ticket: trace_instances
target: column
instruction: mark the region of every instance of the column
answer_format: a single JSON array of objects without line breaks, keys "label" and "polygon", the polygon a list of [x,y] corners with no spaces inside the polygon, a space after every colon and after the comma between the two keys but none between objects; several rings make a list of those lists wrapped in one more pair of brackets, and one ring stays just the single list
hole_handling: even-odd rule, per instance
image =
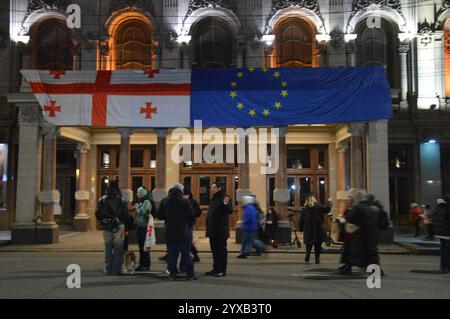
[{"label": "column", "polygon": [[130,137],[132,134],[132,129],[128,128],[119,128],[120,139],[121,145],[120,143],[119,166],[119,186],[122,192],[122,194],[130,203],[133,199],[133,194],[130,185]]},{"label": "column", "polygon": [[54,217],[56,206],[59,205],[60,198],[60,194],[58,190],[56,190],[56,147],[57,137],[60,129],[50,124],[44,123],[42,127],[42,134],[44,135],[43,148],[42,190],[39,194],[39,202],[41,203],[42,217],[42,223],[38,228],[38,242],[41,244],[45,243],[47,244],[59,242],[59,230],[58,225],[54,222]]},{"label": "column", "polygon": [[77,211],[75,216],[74,221],[73,227],[75,231],[88,231],[89,227],[90,219],[87,210],[90,197],[89,186],[89,167],[88,162],[90,147],[91,146],[87,144],[81,143],[77,145],[78,157],[78,184],[77,182],[78,188],[75,194],[75,198],[77,201]]},{"label": "column", "polygon": [[355,41],[353,40],[349,40],[351,41],[346,42],[347,64],[347,66],[352,67],[356,66],[356,48]]},{"label": "column", "polygon": [[279,168],[275,176],[275,181],[274,200],[276,204],[275,208],[278,214],[279,218],[279,228],[278,232],[276,236],[277,241],[281,243],[287,243],[291,241],[291,227],[287,217],[286,203],[289,201],[289,191],[287,185],[287,158],[286,135],[288,131],[288,127],[280,127],[279,130],[278,142],[279,146]]},{"label": "column", "polygon": [[365,189],[363,165],[363,158],[362,154],[363,150],[363,141],[365,134],[366,124],[364,123],[358,122],[349,124],[348,130],[351,135],[351,159],[352,163],[351,168],[351,185],[353,189],[359,189],[357,190]]},{"label": "column", "polygon": [[326,42],[322,43],[319,43],[317,46],[317,50],[318,54],[317,55],[317,59],[318,67],[323,67],[327,66],[327,55],[328,43]]},{"label": "column", "polygon": [[405,42],[400,43],[398,51],[399,52],[400,62],[401,85],[401,109],[403,109],[407,108],[407,101],[404,101],[407,99],[408,87],[408,76],[407,57],[407,53],[409,50],[409,42],[403,41]]},{"label": "column", "polygon": [[[246,135],[240,137],[239,144],[244,143],[244,150],[245,161],[242,163],[238,163],[239,175],[239,189],[236,190],[236,197],[238,202],[241,203],[243,197],[252,193],[250,189],[249,166],[249,137]],[[242,243],[242,222],[240,217],[236,225],[235,230],[236,239],[236,243]],[[242,214],[242,209],[240,208],[238,213]]]},{"label": "column", "polygon": [[274,49],[272,45],[266,45],[264,49],[265,57],[264,67],[266,68],[270,68],[274,67],[273,62],[272,64],[274,55],[273,53]]},{"label": "column", "polygon": [[41,138],[39,134],[39,106],[31,104],[19,105],[16,104],[19,110],[18,116],[19,132],[19,140],[17,178],[17,190],[15,216],[15,220],[12,229],[12,244],[36,244],[35,225],[36,216],[40,214],[40,205],[37,205],[37,199],[40,189],[41,153]]},{"label": "column", "polygon": [[345,155],[348,148],[348,142],[340,142],[337,149],[338,153],[338,184],[337,186],[338,190],[337,194],[338,206],[338,215],[342,214],[346,208],[346,202],[345,204],[346,196],[346,170]]},{"label": "column", "polygon": [[[154,129],[157,135],[156,158],[156,169],[155,184],[155,188],[152,193],[153,199],[157,206],[161,201],[161,200],[167,196],[166,171],[167,170],[166,161],[167,141],[168,129]],[[165,234],[164,222],[156,220],[155,223],[155,229],[156,241],[159,243],[166,243]]]}]

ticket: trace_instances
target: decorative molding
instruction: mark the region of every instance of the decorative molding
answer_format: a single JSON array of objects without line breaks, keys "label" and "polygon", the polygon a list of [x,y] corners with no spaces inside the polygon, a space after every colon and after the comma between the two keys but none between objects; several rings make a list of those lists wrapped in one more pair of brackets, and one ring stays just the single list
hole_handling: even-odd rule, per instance
[{"label": "decorative molding", "polygon": [[420,40],[420,43],[425,47],[429,45],[433,40],[433,35],[436,28],[435,24],[430,24],[425,18],[425,21],[421,23],[418,23],[418,32],[417,34]]},{"label": "decorative molding", "polygon": [[272,9],[270,14],[269,19],[273,16],[280,10],[288,8],[304,8],[312,11],[316,13],[319,17],[321,16],[320,12],[319,3],[317,0],[273,0],[272,3]]},{"label": "decorative molding", "polygon": [[345,45],[346,53],[348,54],[352,54],[356,52],[356,45],[355,40],[351,40],[345,43]]},{"label": "decorative molding", "polygon": [[41,115],[40,110],[36,107],[19,107],[18,121],[20,125],[20,126],[25,125],[30,125],[37,126],[39,123],[40,113]]},{"label": "decorative molding", "polygon": [[112,0],[110,4],[110,12],[112,12],[128,7],[133,7],[141,9],[148,12],[152,14],[154,12],[154,8],[153,1],[151,0]]},{"label": "decorative molding", "polygon": [[337,30],[333,30],[330,34],[330,44],[333,48],[337,50],[337,49],[341,48],[342,45],[344,41],[344,33],[341,31]]},{"label": "decorative molding", "polygon": [[401,7],[400,0],[354,0],[352,4],[352,10],[353,14],[372,5],[375,5],[381,7],[385,7],[390,8],[399,12],[401,12]]},{"label": "decorative molding", "polygon": [[399,45],[399,49],[398,47],[399,54],[405,54],[409,51],[410,47],[409,43],[407,42],[400,42]]},{"label": "decorative molding", "polygon": [[30,14],[34,11],[41,10],[47,10],[66,11],[67,6],[70,5],[71,2],[67,0],[29,0],[28,6],[27,9],[28,14]]},{"label": "decorative molding", "polygon": [[90,144],[84,143],[78,143],[77,146],[77,150],[81,153],[85,153],[85,154],[89,153],[90,149]]},{"label": "decorative molding", "polygon": [[350,123],[348,126],[348,131],[352,136],[359,137],[363,136],[364,132],[365,133],[367,125],[367,123],[361,122],[353,122],[355,123]]},{"label": "decorative molding", "polygon": [[234,12],[236,12],[236,8],[237,8],[236,4],[234,0],[190,0],[190,1],[187,13],[185,19],[191,15],[194,12],[199,9],[204,8],[221,8],[228,9]]},{"label": "decorative molding", "polygon": [[118,128],[118,131],[121,137],[121,139],[129,139],[132,134],[133,134],[133,130],[130,128]]},{"label": "decorative molding", "polygon": [[42,135],[44,135],[46,139],[56,139],[60,134],[60,128],[45,122],[41,124],[41,129]]}]

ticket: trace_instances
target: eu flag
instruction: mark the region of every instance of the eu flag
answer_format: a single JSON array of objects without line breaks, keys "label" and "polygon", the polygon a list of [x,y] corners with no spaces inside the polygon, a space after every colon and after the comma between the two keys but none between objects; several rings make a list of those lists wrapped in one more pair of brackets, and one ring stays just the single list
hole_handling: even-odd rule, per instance
[{"label": "eu flag", "polygon": [[191,125],[196,120],[202,120],[204,126],[265,126],[307,124],[341,123],[387,119],[392,116],[392,108],[390,90],[384,70],[381,66],[368,67],[338,68],[289,68],[267,69],[263,68],[231,69],[196,69],[192,71],[191,88]]}]

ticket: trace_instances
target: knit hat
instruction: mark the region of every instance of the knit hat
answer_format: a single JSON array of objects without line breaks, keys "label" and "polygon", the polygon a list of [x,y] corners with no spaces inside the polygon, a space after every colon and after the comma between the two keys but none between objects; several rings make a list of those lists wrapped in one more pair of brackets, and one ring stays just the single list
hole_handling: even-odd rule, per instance
[{"label": "knit hat", "polygon": [[137,190],[138,196],[143,197],[145,197],[148,193],[148,191],[143,187],[139,187]]},{"label": "knit hat", "polygon": [[175,183],[173,186],[173,188],[180,190],[182,193],[184,189],[184,185],[183,185],[179,183]]}]

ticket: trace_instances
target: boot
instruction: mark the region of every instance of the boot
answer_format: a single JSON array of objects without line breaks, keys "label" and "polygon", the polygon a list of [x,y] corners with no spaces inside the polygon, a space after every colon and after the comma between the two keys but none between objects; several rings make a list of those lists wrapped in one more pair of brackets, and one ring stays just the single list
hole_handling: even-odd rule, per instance
[{"label": "boot", "polygon": [[307,252],[305,258],[305,262],[308,263],[309,263],[310,259],[310,252]]},{"label": "boot", "polygon": [[317,257],[316,255],[315,260],[315,264],[320,264],[320,257]]}]

